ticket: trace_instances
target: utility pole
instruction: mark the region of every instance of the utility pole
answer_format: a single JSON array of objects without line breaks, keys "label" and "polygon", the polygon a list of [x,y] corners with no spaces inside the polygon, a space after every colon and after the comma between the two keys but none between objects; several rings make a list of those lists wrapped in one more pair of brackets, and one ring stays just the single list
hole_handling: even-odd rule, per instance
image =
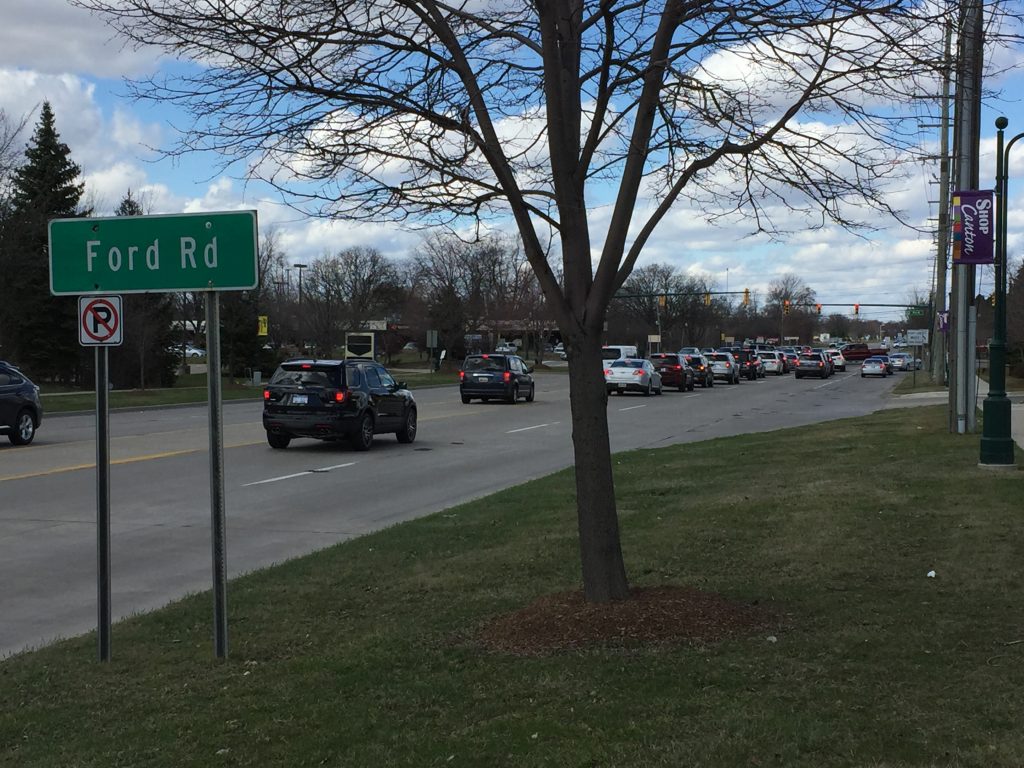
[{"label": "utility pole", "polygon": [[946,384],[946,336],[942,331],[942,314],[947,308],[947,265],[950,229],[949,214],[949,188],[950,182],[949,137],[951,76],[951,52],[953,27],[951,19],[947,17],[944,54],[942,69],[943,82],[941,103],[940,164],[936,269],[936,281],[933,303],[936,310],[932,318],[931,359],[933,380],[940,384]]},{"label": "utility pole", "polygon": [[[968,190],[978,188],[982,65],[983,61],[983,0],[964,0],[961,6],[960,29],[958,47],[954,131],[956,188]],[[951,331],[955,332],[951,361],[950,399],[951,431],[961,434],[975,431],[977,422],[975,396],[977,374],[975,360],[976,308],[973,304],[976,271],[974,265],[954,264],[952,277],[953,297],[951,308]]]}]

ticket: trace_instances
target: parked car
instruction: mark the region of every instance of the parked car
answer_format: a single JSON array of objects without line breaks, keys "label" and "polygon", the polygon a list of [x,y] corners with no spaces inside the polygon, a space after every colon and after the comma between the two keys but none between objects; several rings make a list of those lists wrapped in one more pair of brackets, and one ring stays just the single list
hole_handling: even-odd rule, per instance
[{"label": "parked car", "polygon": [[683,356],[690,368],[694,370],[695,382],[704,388],[712,387],[714,383],[714,375],[710,361],[706,355],[702,354],[688,354]]},{"label": "parked car", "polygon": [[884,361],[877,357],[869,357],[863,361],[861,369],[861,378],[871,375],[885,377],[889,375]]},{"label": "parked car", "polygon": [[809,353],[802,353],[799,357],[796,373],[796,378],[799,379],[805,376],[814,376],[824,379],[828,377],[828,365],[823,354],[818,352],[811,352]]},{"label": "parked car", "polygon": [[661,377],[663,387],[675,387],[682,391],[693,391],[695,387],[695,374],[693,369],[688,365],[684,356],[677,353],[656,353],[649,356],[650,360]]},{"label": "parked car", "polygon": [[39,393],[39,388],[28,377],[12,364],[0,360],[0,434],[6,434],[11,443],[17,446],[28,445],[33,440],[42,420],[43,408]]},{"label": "parked car", "polygon": [[828,353],[832,359],[833,367],[836,370],[844,372],[846,371],[846,360],[842,353],[839,349],[829,348]]},{"label": "parked car", "polygon": [[896,352],[889,355],[890,360],[894,370],[920,370],[922,366],[922,362],[920,358],[913,357],[910,353]]},{"label": "parked car", "polygon": [[740,371],[736,362],[731,353],[727,352],[720,352],[716,351],[707,355],[711,365],[714,378],[723,380],[730,384],[738,384],[740,379]]},{"label": "parked car", "polygon": [[640,392],[646,396],[653,394],[662,394],[662,381],[661,377],[650,360],[631,358],[612,360],[604,370],[606,386],[608,393],[616,392],[620,394],[632,391]]},{"label": "parked car", "polygon": [[509,343],[499,343],[495,348],[495,353],[504,354],[510,354],[515,355],[518,351],[516,345]]},{"label": "parked car", "polygon": [[369,450],[376,434],[394,433],[400,443],[413,443],[417,432],[417,408],[413,395],[402,382],[397,382],[383,365],[367,358],[352,358],[345,360],[294,359],[282,362],[264,389],[263,423],[269,445],[276,449],[286,449],[293,439],[302,437],[329,440],[349,439],[357,451]]},{"label": "parked car", "polygon": [[470,403],[472,399],[477,398],[484,402],[495,399],[514,404],[521,398],[533,403],[535,396],[535,384],[532,367],[515,354],[480,354],[466,356],[459,373],[461,399],[464,404]]}]

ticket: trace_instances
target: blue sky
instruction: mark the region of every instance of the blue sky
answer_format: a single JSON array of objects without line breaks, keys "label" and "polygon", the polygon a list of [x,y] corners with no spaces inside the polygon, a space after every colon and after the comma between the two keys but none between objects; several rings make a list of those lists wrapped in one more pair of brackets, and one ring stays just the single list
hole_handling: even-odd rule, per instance
[{"label": "blue sky", "polygon": [[[354,245],[372,246],[389,256],[403,257],[416,247],[423,235],[384,224],[359,224],[309,219],[284,206],[261,185],[216,172],[211,158],[194,156],[174,161],[160,159],[149,147],[169,147],[174,135],[169,124],[181,117],[155,106],[130,100],[122,78],[145,75],[174,64],[153,54],[124,48],[102,21],[60,0],[5,0],[0,31],[0,108],[15,117],[31,112],[34,125],[40,104],[47,99],[54,107],[58,129],[85,175],[87,192],[100,214],[110,214],[129,188],[147,204],[150,213],[166,213],[257,208],[261,229],[277,228],[283,248],[293,262],[304,261]],[[824,303],[860,304],[905,302],[914,291],[926,293],[931,284],[935,258],[932,239],[891,222],[883,231],[864,237],[833,229],[801,233],[780,244],[737,239],[730,229],[705,226],[682,210],[664,221],[645,251],[644,261],[668,262],[682,269],[710,276],[719,289],[765,291],[770,281],[787,272],[799,275]],[[982,187],[994,186],[994,119],[999,113],[1010,117],[1009,135],[1024,129],[1024,104],[1014,94],[1024,94],[1024,72],[1011,72],[985,85],[1005,90],[1004,101],[986,106],[983,118]],[[938,175],[938,164],[915,164],[910,177],[892,188],[891,195],[912,221],[923,223],[937,215],[937,190],[928,178]],[[1023,148],[1012,158],[1009,251],[1019,259],[1024,253],[1024,153]],[[895,319],[901,311],[864,309],[861,316]],[[991,270],[980,273],[980,290],[991,291]],[[1024,62],[1024,51],[1005,56],[1007,67]]]}]

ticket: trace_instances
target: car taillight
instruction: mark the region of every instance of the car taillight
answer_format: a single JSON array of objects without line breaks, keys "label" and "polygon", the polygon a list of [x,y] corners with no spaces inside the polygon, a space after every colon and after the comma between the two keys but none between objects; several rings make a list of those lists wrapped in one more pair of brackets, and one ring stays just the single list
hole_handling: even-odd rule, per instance
[{"label": "car taillight", "polygon": [[459,372],[459,376],[460,382],[465,380],[465,371],[461,370]]},{"label": "car taillight", "polygon": [[605,368],[604,373],[606,376],[611,374],[612,373],[611,369],[606,369]]},{"label": "car taillight", "polygon": [[726,361],[725,366],[727,369],[731,367],[731,365],[728,361],[727,363]]},{"label": "car taillight", "polygon": [[269,400],[270,398],[270,392],[268,389],[264,389],[263,392],[263,399],[265,400]]},{"label": "car taillight", "polygon": [[821,361],[819,361],[818,364],[819,367],[823,367],[824,363]]},{"label": "car taillight", "polygon": [[678,370],[676,371],[682,370],[682,366],[677,364],[677,365],[674,366],[674,370]]},{"label": "car taillight", "polygon": [[503,373],[503,381],[507,383],[511,380],[511,372],[507,371]]},{"label": "car taillight", "polygon": [[338,391],[334,393],[334,402],[338,403],[342,403],[346,401],[347,395],[347,391]]}]

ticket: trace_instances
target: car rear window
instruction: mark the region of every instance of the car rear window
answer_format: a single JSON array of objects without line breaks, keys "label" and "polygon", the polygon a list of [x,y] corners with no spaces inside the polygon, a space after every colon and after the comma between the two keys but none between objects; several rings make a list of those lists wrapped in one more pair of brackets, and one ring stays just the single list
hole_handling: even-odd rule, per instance
[{"label": "car rear window", "polygon": [[616,360],[611,363],[611,367],[630,368],[643,368],[643,361],[635,359],[624,359],[622,360]]},{"label": "car rear window", "polygon": [[711,354],[710,356],[711,360],[716,361],[722,362],[723,361],[728,362],[729,358],[724,354]]},{"label": "car rear window", "polygon": [[307,387],[338,387],[338,380],[339,370],[337,366],[319,366],[308,364],[295,364],[293,365],[282,365],[275,372],[269,383],[273,385],[287,385]]},{"label": "car rear window", "polygon": [[506,366],[505,356],[478,356],[476,357],[467,357],[463,366],[463,370],[468,372],[477,371],[504,371]]}]

